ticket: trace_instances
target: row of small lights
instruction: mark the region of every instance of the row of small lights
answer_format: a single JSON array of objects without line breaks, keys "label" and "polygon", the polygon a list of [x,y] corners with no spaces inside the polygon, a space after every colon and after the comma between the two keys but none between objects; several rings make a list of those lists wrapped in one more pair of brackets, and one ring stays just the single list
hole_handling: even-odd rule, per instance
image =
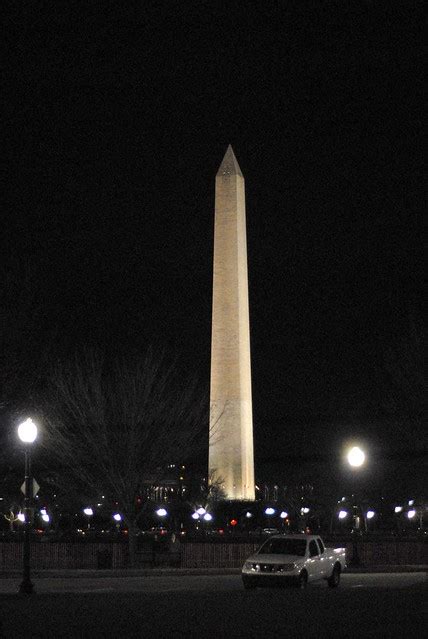
[{"label": "row of small lights", "polygon": [[[37,428],[30,418],[18,427],[18,433],[21,440],[26,443],[33,443],[37,436]],[[365,453],[358,447],[353,447],[348,454],[348,460],[351,466],[361,466],[365,460]],[[200,507],[191,515],[194,520],[202,519],[210,522],[213,518],[211,514],[207,512],[205,508]],[[43,521],[49,524],[50,518],[45,508],[41,509],[40,513]],[[165,508],[160,508],[155,512],[161,518],[167,516],[167,512]],[[267,507],[264,512],[268,516],[274,515],[277,511],[272,507]],[[89,517],[94,515],[92,508],[88,507],[83,509],[84,514]],[[407,512],[407,516],[410,520],[416,516],[416,509],[412,509]],[[342,519],[346,518],[349,513],[344,510],[340,510],[337,518]],[[366,514],[367,519],[372,519],[375,515],[375,511],[369,509]],[[122,516],[118,513],[114,513],[113,518],[118,523],[122,520]],[[282,511],[278,516],[282,519],[286,519],[288,515],[287,511]],[[17,519],[23,523],[25,520],[25,515],[19,512]],[[306,507],[301,507],[301,515],[309,513],[310,509]],[[403,506],[396,506],[394,512],[398,514],[403,511]],[[253,516],[248,510],[245,517],[250,518]],[[413,506],[415,500],[409,500],[408,505]]]}]

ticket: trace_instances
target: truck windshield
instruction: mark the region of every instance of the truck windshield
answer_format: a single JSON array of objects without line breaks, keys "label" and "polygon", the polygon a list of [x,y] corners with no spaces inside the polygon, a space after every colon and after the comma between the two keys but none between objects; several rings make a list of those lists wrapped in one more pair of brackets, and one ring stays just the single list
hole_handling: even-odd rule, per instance
[{"label": "truck windshield", "polygon": [[280,554],[301,556],[305,555],[307,541],[304,539],[277,539],[273,538],[266,541],[264,545],[257,551],[262,554]]}]

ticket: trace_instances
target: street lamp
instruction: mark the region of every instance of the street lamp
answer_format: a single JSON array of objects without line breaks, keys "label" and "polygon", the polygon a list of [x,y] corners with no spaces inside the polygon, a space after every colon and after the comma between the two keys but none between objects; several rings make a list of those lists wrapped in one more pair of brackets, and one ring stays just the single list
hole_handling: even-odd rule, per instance
[{"label": "street lamp", "polygon": [[[358,507],[356,503],[355,495],[353,495],[352,511],[353,513],[353,525],[352,529],[353,537],[353,555],[350,562],[350,565],[359,566],[360,562],[356,537],[357,532],[360,532],[360,518],[358,514]],[[352,468],[358,470],[363,466],[366,460],[366,453],[358,446],[354,446],[347,452],[347,461]]]},{"label": "street lamp", "polygon": [[23,579],[18,591],[22,594],[33,594],[34,588],[30,576],[30,540],[31,520],[30,522],[31,512],[30,505],[33,495],[33,480],[31,476],[31,446],[37,438],[37,428],[31,418],[29,418],[18,426],[18,435],[24,446],[25,457],[24,512],[25,519],[24,524],[23,568]]},{"label": "street lamp", "polygon": [[83,509],[83,513],[85,514],[88,519],[87,528],[89,531],[90,527],[90,517],[92,517],[94,513],[92,508],[91,507],[87,507]]},{"label": "street lamp", "polygon": [[353,467],[359,467],[363,465],[365,461],[366,456],[363,450],[357,446],[353,446],[349,451],[347,455],[347,459],[349,464]]}]

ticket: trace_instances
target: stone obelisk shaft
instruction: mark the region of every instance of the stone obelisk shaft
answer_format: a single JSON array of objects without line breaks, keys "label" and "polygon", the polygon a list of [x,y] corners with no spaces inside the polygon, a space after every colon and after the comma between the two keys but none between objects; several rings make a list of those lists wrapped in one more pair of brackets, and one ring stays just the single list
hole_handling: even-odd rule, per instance
[{"label": "stone obelisk shaft", "polygon": [[247,257],[244,179],[231,147],[229,146],[216,177],[212,331],[210,413],[209,471],[211,482],[218,482],[228,500],[251,500],[255,499],[253,444],[251,377]]}]

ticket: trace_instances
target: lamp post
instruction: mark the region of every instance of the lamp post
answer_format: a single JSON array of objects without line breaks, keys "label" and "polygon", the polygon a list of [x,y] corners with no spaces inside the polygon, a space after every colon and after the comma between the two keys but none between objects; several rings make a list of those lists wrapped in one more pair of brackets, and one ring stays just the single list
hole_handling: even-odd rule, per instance
[{"label": "lamp post", "polygon": [[21,423],[18,428],[18,435],[20,439],[24,444],[25,458],[25,481],[24,504],[24,514],[25,518],[24,525],[23,567],[23,580],[19,587],[20,594],[33,594],[34,588],[30,576],[30,550],[31,510],[30,506],[33,495],[33,480],[31,474],[31,446],[37,438],[37,428],[30,417],[25,422]]},{"label": "lamp post", "polygon": [[[356,537],[357,533],[360,533],[360,517],[358,514],[358,508],[355,495],[352,495],[353,500],[352,507],[353,520],[352,531],[352,543],[353,553],[350,562],[350,566],[360,566],[360,561]],[[363,450],[358,446],[354,446],[347,452],[347,460],[352,469],[358,469],[362,467],[366,460],[366,456]]]}]

